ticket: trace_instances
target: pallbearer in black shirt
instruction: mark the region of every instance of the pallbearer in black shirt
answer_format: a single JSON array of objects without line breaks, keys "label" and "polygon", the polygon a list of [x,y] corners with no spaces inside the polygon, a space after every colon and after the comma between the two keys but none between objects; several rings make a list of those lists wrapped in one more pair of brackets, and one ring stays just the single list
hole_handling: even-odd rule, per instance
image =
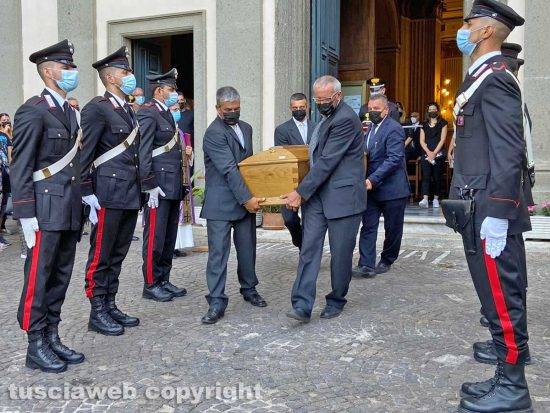
[{"label": "pallbearer in black shirt", "polygon": [[14,217],[20,220],[26,243],[29,249],[25,263],[23,288],[18,313],[18,318],[21,328],[27,332],[29,342],[25,366],[47,372],[60,372],[66,370],[68,363],[81,363],[85,356],[72,350],[61,343],[58,333],[61,309],[72,273],[82,214],[80,179],[79,148],[81,133],[76,113],[66,100],[66,94],[75,89],[78,84],[78,74],[73,59],[73,46],[68,40],[63,41],[36,52],[28,58],[37,65],[38,72],[45,85],[41,95],[32,97],[17,110],[14,120],[13,143],[13,157],[11,171]]},{"label": "pallbearer in black shirt", "polygon": [[[461,229],[468,264],[475,288],[482,305],[483,313],[487,317],[498,364],[495,376],[483,382],[463,384],[459,412],[532,412],[532,405],[525,377],[524,366],[529,354],[526,309],[526,260],[523,233],[531,229],[525,193],[529,184],[525,179],[526,161],[521,90],[516,78],[508,70],[501,52],[501,45],[515,27],[524,25],[524,19],[508,6],[494,0],[476,0],[463,26],[457,33],[457,45],[462,52],[470,57],[471,65],[464,81],[458,91],[454,110],[456,127],[456,147],[454,153],[454,172],[450,193],[452,200],[475,201],[474,227]],[[443,204],[444,209],[452,208],[451,204]]]},{"label": "pallbearer in black shirt", "polygon": [[186,295],[186,290],[175,286],[169,281],[177,234],[180,202],[185,194],[182,179],[182,150],[175,120],[168,108],[178,102],[176,88],[177,71],[175,68],[165,74],[147,76],[153,97],[151,101],[141,107],[138,113],[141,139],[140,148],[140,168],[142,189],[147,195],[147,204],[144,210],[145,224],[143,242],[143,270],[144,282],[143,297],[163,302]]},{"label": "pallbearer in black shirt", "polygon": [[93,98],[82,110],[83,141],[81,158],[82,170],[82,189],[83,201],[90,206],[89,219],[93,225],[90,238],[90,249],[85,274],[85,292],[91,303],[91,308],[88,329],[107,335],[119,335],[124,333],[124,327],[133,327],[139,325],[139,319],[125,314],[117,308],[115,298],[118,290],[121,267],[129,249],[136,224],[141,196],[139,174],[139,134],[136,116],[125,100],[135,89],[136,81],[128,61],[126,47],[122,47],[115,52],[93,64],[106,90],[104,95]]}]

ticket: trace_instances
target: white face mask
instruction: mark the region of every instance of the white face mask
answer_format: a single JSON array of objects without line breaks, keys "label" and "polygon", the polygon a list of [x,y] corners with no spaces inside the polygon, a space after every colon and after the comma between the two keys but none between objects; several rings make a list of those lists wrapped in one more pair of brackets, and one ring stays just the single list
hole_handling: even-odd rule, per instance
[{"label": "white face mask", "polygon": [[414,124],[418,122],[418,119],[414,117],[411,117],[410,119],[412,124]]}]

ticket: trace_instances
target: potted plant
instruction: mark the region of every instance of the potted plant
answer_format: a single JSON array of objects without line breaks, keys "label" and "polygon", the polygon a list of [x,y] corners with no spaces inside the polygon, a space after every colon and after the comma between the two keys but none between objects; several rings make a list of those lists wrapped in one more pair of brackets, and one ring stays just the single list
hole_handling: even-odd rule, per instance
[{"label": "potted plant", "polygon": [[526,234],[526,238],[531,239],[535,239],[550,240],[550,200],[546,200],[534,206],[528,208],[531,216],[532,231],[531,231]]},{"label": "potted plant", "polygon": [[262,219],[263,217],[262,227],[263,229],[272,230],[281,230],[285,228],[284,222],[281,211],[281,205],[274,205],[272,206],[266,206],[262,207]]},{"label": "potted plant", "polygon": [[196,224],[200,225],[204,227],[206,226],[206,220],[199,217],[202,209],[202,205],[204,200],[205,190],[203,187],[193,187],[192,192],[194,203],[194,210],[195,220]]}]

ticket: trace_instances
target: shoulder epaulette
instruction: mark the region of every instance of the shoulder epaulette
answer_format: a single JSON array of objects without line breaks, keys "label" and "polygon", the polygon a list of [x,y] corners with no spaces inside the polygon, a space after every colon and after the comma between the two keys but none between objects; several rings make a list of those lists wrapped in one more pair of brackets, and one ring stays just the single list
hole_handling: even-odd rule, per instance
[{"label": "shoulder epaulette", "polygon": [[492,69],[496,72],[501,72],[506,70],[507,68],[505,63],[501,61],[495,61],[497,62],[493,62]]}]

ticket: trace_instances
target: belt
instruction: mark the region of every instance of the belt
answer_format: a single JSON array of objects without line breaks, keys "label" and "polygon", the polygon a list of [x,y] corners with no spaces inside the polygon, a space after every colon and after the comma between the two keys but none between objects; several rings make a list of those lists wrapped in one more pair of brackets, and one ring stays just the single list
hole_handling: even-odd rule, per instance
[{"label": "belt", "polygon": [[153,150],[152,153],[152,157],[156,157],[165,153],[169,152],[177,143],[179,136],[178,137],[178,132],[177,129],[174,135],[170,141],[166,144]]},{"label": "belt", "polygon": [[34,172],[33,171],[32,177],[34,182],[40,181],[50,177],[56,174],[62,170],[73,160],[77,153],[79,148],[80,143],[82,139],[82,129],[79,129],[75,144],[68,153],[63,156],[60,160],[47,167]]},{"label": "belt", "polygon": [[119,155],[132,145],[137,135],[138,129],[138,124],[136,126],[122,143],[109,150],[97,158],[93,163],[93,167],[95,168]]}]

